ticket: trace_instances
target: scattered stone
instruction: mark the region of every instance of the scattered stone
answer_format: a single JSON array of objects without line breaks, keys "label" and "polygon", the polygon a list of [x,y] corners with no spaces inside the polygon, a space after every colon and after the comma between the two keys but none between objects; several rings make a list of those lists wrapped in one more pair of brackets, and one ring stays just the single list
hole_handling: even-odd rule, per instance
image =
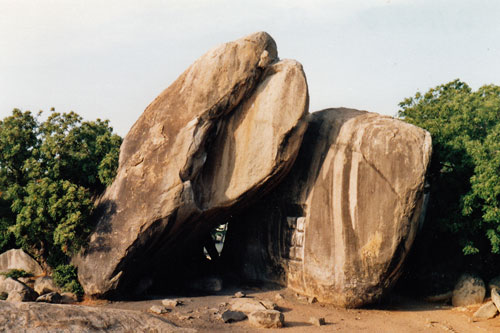
[{"label": "scattered stone", "polygon": [[247,315],[244,313],[240,311],[234,311],[228,310],[224,312],[221,317],[222,319],[225,323],[236,322],[241,321],[247,318]]},{"label": "scattered stone", "polygon": [[169,308],[173,308],[179,305],[182,305],[182,302],[177,299],[165,299],[163,300],[162,301],[162,305]]},{"label": "scattered stone", "polygon": [[317,298],[315,297],[307,297],[307,300],[309,304],[312,304],[317,302]]},{"label": "scattered stone", "polygon": [[169,312],[170,310],[163,306],[158,305],[154,305],[150,307],[149,311],[156,314],[163,314]]},{"label": "scattered stone", "polygon": [[264,310],[274,310],[278,307],[276,304],[270,301],[266,300],[260,300],[249,298],[237,298],[230,301],[230,306],[233,311],[240,311],[248,314],[255,311]]},{"label": "scattered stone", "polygon": [[280,293],[276,293],[274,298],[276,299],[274,300],[283,300],[284,298],[284,296]]},{"label": "scattered stone", "polygon": [[226,302],[222,302],[221,304],[220,302],[218,306],[221,308],[227,307],[229,304]]},{"label": "scattered stone", "polygon": [[309,320],[310,323],[315,326],[320,326],[325,325],[325,318],[321,317],[311,317]]},{"label": "scattered stone", "polygon": [[234,296],[234,297],[238,298],[242,298],[246,296],[246,294],[244,292],[240,291],[239,291],[235,293]]},{"label": "scattered stone", "polygon": [[36,302],[56,303],[61,303],[62,297],[58,292],[52,292],[41,295],[37,299],[36,297]]},{"label": "scattered stone", "polygon": [[463,274],[459,279],[453,291],[452,300],[452,305],[456,307],[472,305],[473,304],[481,304],[484,299],[486,291],[485,285],[483,281],[480,277],[474,275],[468,274]]},{"label": "scattered stone", "polygon": [[59,290],[52,278],[47,276],[43,276],[36,279],[34,285],[34,290],[40,295],[41,295],[53,292],[58,292]]},{"label": "scattered stone", "polygon": [[498,310],[496,306],[493,302],[494,301],[488,301],[488,302],[482,305],[473,315],[473,320],[477,320],[490,319],[494,317],[498,312]]},{"label": "scattered stone", "polygon": [[248,316],[249,322],[253,325],[257,327],[266,328],[280,328],[284,326],[284,315],[280,312],[276,310],[260,310],[252,312]]},{"label": "scattered stone", "polygon": [[185,320],[189,320],[193,319],[193,316],[192,316],[188,314],[177,314],[177,318],[180,320],[185,321]]},{"label": "scattered stone", "polygon": [[43,270],[41,266],[32,257],[27,254],[21,249],[12,249],[0,254],[0,272],[6,272],[12,269],[18,269],[23,270],[36,276],[43,274]]},{"label": "scattered stone", "polygon": [[500,295],[498,293],[496,288],[492,288],[491,291],[491,299],[495,305],[498,310],[499,312],[500,310]]}]

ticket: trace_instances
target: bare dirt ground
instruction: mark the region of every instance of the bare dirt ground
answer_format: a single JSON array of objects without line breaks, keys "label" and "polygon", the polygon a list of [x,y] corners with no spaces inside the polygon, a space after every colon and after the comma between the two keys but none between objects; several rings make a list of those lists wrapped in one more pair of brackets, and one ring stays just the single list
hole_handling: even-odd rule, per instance
[{"label": "bare dirt ground", "polygon": [[[146,311],[153,305],[161,305],[161,300],[167,298],[176,298],[184,303],[176,307],[172,311],[161,316],[180,327],[194,328],[201,332],[256,332],[260,331],[277,332],[380,332],[388,333],[393,332],[500,332],[500,316],[486,321],[472,322],[472,315],[479,306],[473,306],[466,308],[454,308],[450,305],[430,303],[395,295],[391,296],[383,303],[362,309],[343,309],[320,303],[310,304],[307,300],[288,289],[250,288],[252,289],[235,289],[225,290],[214,295],[182,297],[178,296],[152,297],[148,300],[128,302],[101,302],[92,305],[133,310]],[[255,298],[261,300],[271,300],[277,304],[285,317],[285,327],[278,329],[261,329],[250,326],[248,320],[232,323],[224,323],[220,317],[221,313],[230,307],[228,305],[235,292],[240,290],[245,292],[249,298]],[[311,317],[325,317],[326,325],[318,327],[313,325],[309,322]]]}]

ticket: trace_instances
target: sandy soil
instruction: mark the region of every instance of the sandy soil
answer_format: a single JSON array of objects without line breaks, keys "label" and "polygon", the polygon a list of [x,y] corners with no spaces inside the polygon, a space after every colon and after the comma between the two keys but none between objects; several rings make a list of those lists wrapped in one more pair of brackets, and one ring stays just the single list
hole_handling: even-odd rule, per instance
[{"label": "sandy soil", "polygon": [[[449,305],[429,303],[395,295],[391,296],[386,302],[368,308],[351,310],[338,308],[326,304],[316,303],[310,304],[306,299],[287,289],[251,288],[253,289],[232,289],[223,291],[213,295],[184,297],[176,295],[164,297],[152,297],[148,300],[128,302],[101,302],[92,305],[133,310],[146,311],[153,305],[161,305],[161,300],[165,298],[177,298],[185,304],[175,307],[171,312],[161,315],[166,319],[181,327],[195,328],[200,332],[254,332],[258,331],[301,332],[420,332],[500,332],[500,316],[486,321],[472,322],[472,315],[479,306],[473,306],[466,308],[454,308]],[[277,304],[285,317],[285,327],[280,329],[260,329],[251,326],[247,320],[234,323],[224,323],[220,318],[221,313],[228,308],[228,304],[235,292],[240,290],[245,292],[248,297],[263,300],[271,300]],[[309,323],[311,317],[325,317],[326,325],[318,327]],[[276,298],[277,293],[281,295],[282,299]]]}]

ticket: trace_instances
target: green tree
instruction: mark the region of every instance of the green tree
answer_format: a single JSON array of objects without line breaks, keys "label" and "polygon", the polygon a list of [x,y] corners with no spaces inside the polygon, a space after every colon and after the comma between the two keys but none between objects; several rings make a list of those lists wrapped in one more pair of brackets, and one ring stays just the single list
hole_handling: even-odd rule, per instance
[{"label": "green tree", "polygon": [[84,121],[75,112],[65,113],[52,112],[45,121],[41,121],[42,112],[35,116],[28,111],[24,112],[14,109],[11,116],[0,121],[0,214],[0,250],[4,250],[15,245],[20,246],[33,255],[53,266],[67,262],[68,256],[78,250],[91,230],[89,219],[93,206],[93,200],[113,181],[118,164],[119,149],[122,139],[112,131],[108,121]]},{"label": "green tree", "polygon": [[[483,270],[485,264],[496,254],[500,253],[500,86],[486,85],[474,91],[464,82],[456,80],[436,87],[423,94],[418,93],[400,103],[399,117],[430,132],[433,139],[433,155],[429,171],[431,190],[425,229],[421,241],[434,257],[439,257],[438,253],[445,253],[448,263],[455,261],[459,265],[466,265],[472,269]],[[458,258],[457,249],[470,258]]]}]

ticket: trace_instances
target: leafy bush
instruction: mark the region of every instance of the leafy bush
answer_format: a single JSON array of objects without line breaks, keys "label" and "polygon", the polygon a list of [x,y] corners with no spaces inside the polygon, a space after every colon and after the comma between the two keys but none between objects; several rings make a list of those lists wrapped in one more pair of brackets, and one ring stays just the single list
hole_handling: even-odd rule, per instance
[{"label": "leafy bush", "polygon": [[400,105],[399,118],[430,131],[433,141],[433,154],[429,171],[430,189],[430,201],[423,233],[418,238],[417,251],[422,258],[421,265],[436,270],[450,271],[457,270],[474,270],[483,272],[488,275],[498,273],[496,262],[500,251],[500,86],[486,85],[474,92],[466,83],[456,80],[436,87],[424,94],[418,93],[413,97],[405,99]]},{"label": "leafy bush", "polygon": [[92,228],[89,222],[94,200],[113,180],[118,164],[119,149],[122,139],[113,133],[108,121],[83,121],[81,117],[74,112],[66,113],[51,112],[45,121],[41,121],[42,111],[35,116],[28,111],[24,112],[14,109],[11,116],[0,120],[0,252],[17,245],[34,256],[54,267],[68,262],[68,257],[80,248]]},{"label": "leafy bush", "polygon": [[8,271],[1,273],[3,275],[8,278],[11,278],[17,280],[18,278],[25,277],[29,277],[33,276],[32,274],[25,271],[21,269],[12,269]]},{"label": "leafy bush", "polygon": [[84,291],[82,287],[78,281],[77,273],[77,269],[72,265],[58,265],[54,271],[52,276],[55,283],[64,291],[71,292],[79,296],[83,295]]}]

